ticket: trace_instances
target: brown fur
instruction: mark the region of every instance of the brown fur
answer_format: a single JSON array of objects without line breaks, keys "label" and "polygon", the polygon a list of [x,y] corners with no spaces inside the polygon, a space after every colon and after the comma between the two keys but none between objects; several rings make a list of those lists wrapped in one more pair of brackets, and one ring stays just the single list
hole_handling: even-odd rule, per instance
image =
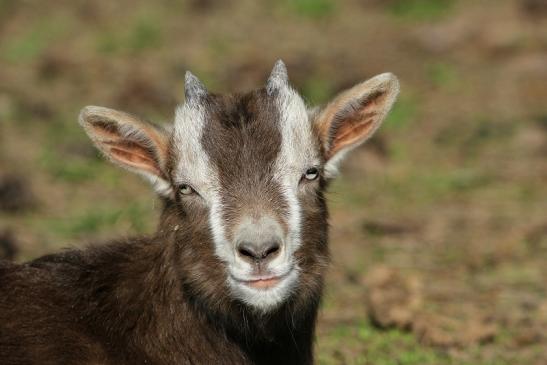
[{"label": "brown fur", "polygon": [[[234,298],[227,283],[225,265],[216,255],[206,204],[197,196],[182,196],[177,193],[163,195],[164,207],[157,232],[153,236],[114,241],[102,245],[50,255],[22,264],[0,261],[0,364],[5,365],[50,364],[125,365],[138,364],[313,364],[313,340],[315,323],[329,257],[327,244],[328,216],[324,195],[327,183],[322,173],[318,180],[304,181],[298,197],[301,211],[301,244],[294,255],[300,269],[296,286],[283,303],[267,312],[260,312]],[[279,113],[272,98],[276,93],[261,89],[243,95],[225,96],[207,94],[198,89],[208,121],[200,144],[219,171],[223,203],[227,207],[223,219],[229,227],[236,225],[244,209],[266,210],[283,224],[287,205],[272,175],[283,131],[278,128]],[[145,170],[161,178],[172,192],[178,191],[173,170],[177,163],[175,149],[167,133],[128,114],[98,107],[87,107],[80,116],[80,121],[97,146],[114,162],[135,171]],[[316,117],[317,147],[326,161],[341,147],[358,143],[369,136],[385,116],[398,91],[396,79],[389,75],[371,80],[377,92],[367,92],[369,83],[364,83],[343,94]],[[392,88],[392,93],[385,97],[385,88]],[[285,68],[278,65],[278,74]]]},{"label": "brown fur", "polygon": [[[151,237],[129,239],[48,256],[21,265],[2,263],[0,267],[0,357],[2,365],[42,364],[309,364],[313,362],[312,345],[315,321],[328,260],[327,237],[327,212],[323,194],[326,182],[322,181],[316,185],[317,190],[302,198],[303,226],[303,243],[295,255],[301,271],[295,292],[278,308],[265,314],[257,312],[229,295],[223,263],[215,256],[208,221],[207,208],[191,199],[167,198],[157,233]],[[231,153],[237,156],[231,165],[222,166],[221,173],[228,200],[249,191],[248,199],[269,199],[270,208],[280,216],[285,202],[280,201],[278,189],[268,177],[269,167],[277,155],[280,137],[275,125],[276,115],[272,103],[264,102],[265,90],[236,97],[209,97],[210,127],[223,130],[205,134],[203,143],[212,159],[219,159],[223,154]],[[109,139],[100,141],[104,146],[115,140],[115,145],[124,144],[106,133],[115,129],[110,126],[101,126],[101,135]],[[151,146],[129,145],[138,152],[135,156],[154,156],[146,151]],[[226,202],[234,207],[231,220],[237,220],[238,199]],[[265,171],[253,178],[249,171]],[[246,148],[242,148],[241,141],[246,141]]]}]

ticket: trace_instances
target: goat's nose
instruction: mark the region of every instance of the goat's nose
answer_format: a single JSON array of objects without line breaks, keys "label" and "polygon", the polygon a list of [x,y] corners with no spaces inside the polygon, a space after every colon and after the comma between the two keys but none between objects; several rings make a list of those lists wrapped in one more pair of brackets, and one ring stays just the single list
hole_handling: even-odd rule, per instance
[{"label": "goat's nose", "polygon": [[279,255],[280,251],[280,244],[276,241],[270,241],[262,243],[257,243],[245,241],[238,243],[237,252],[239,257],[245,261],[252,263],[266,263],[272,260]]}]

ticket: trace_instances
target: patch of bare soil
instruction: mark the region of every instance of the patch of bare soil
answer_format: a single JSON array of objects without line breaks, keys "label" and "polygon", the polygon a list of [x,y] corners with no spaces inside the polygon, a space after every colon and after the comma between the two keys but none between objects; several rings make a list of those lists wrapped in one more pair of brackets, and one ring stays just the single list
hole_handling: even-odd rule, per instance
[{"label": "patch of bare soil", "polygon": [[404,275],[398,270],[382,265],[371,269],[365,278],[367,310],[372,322],[380,328],[397,328],[413,332],[422,343],[429,345],[443,347],[462,347],[489,342],[493,340],[497,332],[497,325],[490,319],[476,316],[469,318],[439,314],[428,310],[425,305],[423,283],[416,275]]},{"label": "patch of bare soil", "polygon": [[395,327],[402,329],[408,329],[412,327],[418,312],[421,309],[423,301],[422,290],[422,282],[415,276],[403,276],[399,271],[382,265],[371,269],[365,280],[366,289],[366,299],[369,315],[373,323],[383,328]]}]

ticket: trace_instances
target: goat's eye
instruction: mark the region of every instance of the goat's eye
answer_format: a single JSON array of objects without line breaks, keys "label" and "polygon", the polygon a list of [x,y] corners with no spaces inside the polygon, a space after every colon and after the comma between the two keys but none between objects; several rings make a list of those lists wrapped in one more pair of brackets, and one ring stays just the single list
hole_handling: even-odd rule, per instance
[{"label": "goat's eye", "polygon": [[186,184],[182,184],[180,185],[179,186],[179,192],[183,195],[190,195],[194,193],[194,190],[190,185]]},{"label": "goat's eye", "polygon": [[317,168],[313,167],[309,168],[308,168],[305,173],[304,176],[305,179],[311,181],[317,179],[319,175],[319,171]]}]

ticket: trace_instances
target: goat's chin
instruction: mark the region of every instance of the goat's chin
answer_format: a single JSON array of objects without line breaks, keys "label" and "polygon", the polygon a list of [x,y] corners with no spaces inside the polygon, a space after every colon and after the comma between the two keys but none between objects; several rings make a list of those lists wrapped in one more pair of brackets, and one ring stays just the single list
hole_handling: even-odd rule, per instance
[{"label": "goat's chin", "polygon": [[296,287],[299,274],[297,268],[293,268],[291,271],[281,278],[273,285],[269,285],[265,287],[261,287],[237,280],[232,277],[228,277],[228,282],[232,295],[259,313],[266,313],[276,309],[290,297]]}]

